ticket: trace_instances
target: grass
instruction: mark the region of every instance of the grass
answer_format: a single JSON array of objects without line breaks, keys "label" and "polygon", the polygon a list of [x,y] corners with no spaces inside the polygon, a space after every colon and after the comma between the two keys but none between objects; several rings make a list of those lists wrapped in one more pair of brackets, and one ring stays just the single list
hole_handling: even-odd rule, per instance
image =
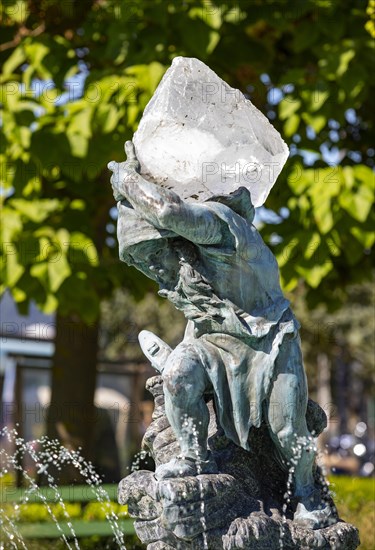
[{"label": "grass", "polygon": [[331,484],[330,487],[332,491],[337,508],[339,512],[340,518],[354,525],[358,528],[361,542],[360,550],[375,550],[375,479],[341,476],[330,476],[329,480]]}]

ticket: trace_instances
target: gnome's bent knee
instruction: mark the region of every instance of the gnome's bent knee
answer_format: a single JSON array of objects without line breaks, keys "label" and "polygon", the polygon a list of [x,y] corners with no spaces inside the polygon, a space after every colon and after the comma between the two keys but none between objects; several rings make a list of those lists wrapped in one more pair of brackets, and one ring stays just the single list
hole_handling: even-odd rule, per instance
[{"label": "gnome's bent knee", "polygon": [[203,365],[195,348],[192,344],[186,344],[182,343],[173,351],[169,357],[163,373],[164,390],[169,394],[174,401],[184,404],[194,402],[198,400],[203,396],[206,385],[206,377]]}]

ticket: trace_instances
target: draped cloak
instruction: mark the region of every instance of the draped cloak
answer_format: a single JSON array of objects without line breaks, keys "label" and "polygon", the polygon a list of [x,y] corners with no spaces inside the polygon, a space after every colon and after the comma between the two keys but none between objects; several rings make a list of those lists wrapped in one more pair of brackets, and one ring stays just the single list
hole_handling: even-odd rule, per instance
[{"label": "draped cloak", "polygon": [[[222,220],[232,238],[226,239],[228,246],[219,245],[215,246],[197,245],[200,262],[212,287],[214,295],[225,302],[223,322],[203,323],[203,330],[197,322],[189,321],[183,342],[193,342],[212,386],[219,422],[227,437],[245,449],[249,449],[248,444],[249,432],[252,426],[259,427],[262,421],[263,404],[270,394],[273,379],[277,374],[277,358],[284,339],[294,340],[291,353],[300,358],[299,349],[298,323],[290,309],[288,300],[284,297],[280,288],[278,266],[275,258],[253,225],[225,205],[214,202],[205,202],[204,204]],[[293,362],[296,376],[304,377],[303,365],[299,360]]]}]

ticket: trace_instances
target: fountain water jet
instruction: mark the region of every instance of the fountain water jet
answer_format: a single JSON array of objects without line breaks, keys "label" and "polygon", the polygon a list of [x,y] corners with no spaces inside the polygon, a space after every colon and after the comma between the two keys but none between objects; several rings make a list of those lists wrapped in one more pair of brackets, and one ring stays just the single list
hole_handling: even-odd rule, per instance
[{"label": "fountain water jet", "polygon": [[[80,549],[79,542],[74,530],[72,522],[64,502],[60,494],[56,479],[48,469],[60,470],[65,466],[73,466],[78,474],[93,491],[98,502],[102,504],[104,511],[108,507],[110,500],[108,494],[101,485],[100,477],[95,471],[91,463],[85,460],[78,451],[66,449],[56,440],[51,440],[44,436],[39,439],[27,442],[18,436],[16,429],[9,430],[5,427],[0,432],[0,441],[5,439],[10,447],[15,447],[15,452],[7,452],[4,448],[0,450],[0,483],[2,477],[9,472],[17,470],[22,474],[25,485],[22,497],[21,503],[27,503],[31,497],[37,496],[46,508],[50,517],[61,534],[61,538],[67,548],[72,549],[72,543],[76,550]],[[26,455],[30,458],[38,474],[45,477],[46,485],[53,490],[56,503],[60,505],[63,511],[63,515],[70,532],[69,539],[64,533],[42,489],[29,473],[20,464],[20,457]],[[2,509],[1,513],[3,520],[3,529],[8,541],[14,548],[18,548],[13,539],[23,548],[27,547],[17,528],[17,511],[20,511],[18,502],[14,507],[15,512],[13,520],[6,516]],[[106,513],[106,518],[112,529],[116,545],[121,550],[126,550],[123,534],[118,524],[118,517],[110,508]],[[2,501],[6,503],[8,487],[3,485],[2,492]],[[73,542],[69,541],[70,537]]]}]

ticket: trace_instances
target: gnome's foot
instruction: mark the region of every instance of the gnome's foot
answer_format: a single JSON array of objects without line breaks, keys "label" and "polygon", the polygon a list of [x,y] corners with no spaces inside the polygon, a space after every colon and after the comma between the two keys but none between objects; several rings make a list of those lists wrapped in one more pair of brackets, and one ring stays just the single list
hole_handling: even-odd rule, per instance
[{"label": "gnome's foot", "polygon": [[211,474],[218,473],[218,469],[216,463],[209,452],[208,458],[205,460],[198,460],[188,457],[177,456],[168,462],[157,467],[155,473],[156,480],[171,478],[195,476],[202,474]]},{"label": "gnome's foot", "polygon": [[162,373],[166,362],[172,350],[165,342],[150,331],[144,330],[139,333],[138,339],[139,339],[140,346],[144,354],[151,363],[153,367]]},{"label": "gnome's foot", "polygon": [[337,522],[337,518],[335,512],[329,504],[321,501],[320,491],[315,490],[307,497],[302,498],[297,507],[294,516],[294,521],[304,527],[311,529],[321,529]]}]

